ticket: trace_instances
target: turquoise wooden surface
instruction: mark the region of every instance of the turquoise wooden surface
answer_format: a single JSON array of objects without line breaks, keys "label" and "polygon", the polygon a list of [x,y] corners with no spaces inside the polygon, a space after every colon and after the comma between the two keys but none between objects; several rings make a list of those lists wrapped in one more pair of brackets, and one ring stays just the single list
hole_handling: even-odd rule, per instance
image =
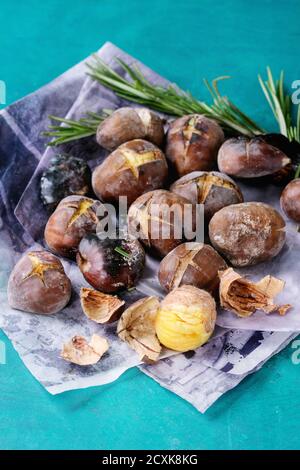
[{"label": "turquoise wooden surface", "polygon": [[[1,0],[0,11],[0,79],[6,81],[8,104],[43,85],[83,58],[109,40],[140,59],[158,72],[198,95],[208,98],[201,82],[203,76],[211,79],[218,75],[231,74],[232,80],[223,85],[223,89],[241,106],[268,129],[276,128],[258,87],[256,76],[268,63],[277,72],[284,67],[288,82],[300,78],[299,50],[300,46],[300,1],[276,1],[210,0],[126,0],[50,0],[42,2],[35,0]],[[300,410],[300,366],[292,365],[291,356],[293,351],[291,346],[274,358],[259,372],[249,377],[238,387],[224,396],[204,415],[199,414],[193,407],[164,389],[135,369],[128,372],[112,385],[70,392],[53,398],[33,379],[2,332],[0,340],[5,342],[8,362],[0,367],[0,449],[164,449],[298,449],[300,444],[299,426]]]}]

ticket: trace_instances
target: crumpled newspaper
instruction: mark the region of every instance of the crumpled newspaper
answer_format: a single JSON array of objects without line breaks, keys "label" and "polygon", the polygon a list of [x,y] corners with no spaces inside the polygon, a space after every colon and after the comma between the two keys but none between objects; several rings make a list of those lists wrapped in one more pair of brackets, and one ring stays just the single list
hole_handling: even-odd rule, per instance
[{"label": "crumpled newspaper", "polygon": [[[1,311],[0,324],[31,373],[53,394],[76,388],[80,388],[112,382],[128,368],[140,364],[137,355],[115,336],[115,324],[103,326],[89,321],[82,313],[78,297],[79,287],[87,285],[74,263],[63,260],[64,267],[73,284],[74,294],[70,303],[63,312],[47,317],[28,314],[11,309],[7,304],[6,285],[11,268],[22,253],[30,248],[40,248],[43,243],[43,228],[48,218],[38,196],[39,177],[57,149],[45,148],[45,138],[40,134],[49,124],[48,114],[77,118],[82,117],[86,111],[98,111],[103,108],[118,108],[124,103],[109,90],[92,81],[85,74],[86,69],[84,63],[80,63],[42,89],[5,109],[0,114],[0,299]],[[219,317],[219,324],[234,331],[218,328],[212,340],[194,353],[173,355],[152,366],[140,365],[141,370],[168,388],[194,404],[200,411],[204,411],[222,394],[239,383],[245,376],[263,365],[266,360],[285,346],[295,335],[295,331],[300,329],[300,322],[295,311],[290,313],[278,323],[274,316],[256,316],[241,321],[228,312],[222,312]],[[110,352],[96,365],[83,368],[64,362],[59,356],[62,344],[77,333],[88,337],[97,332],[109,338]],[[129,303],[145,295],[162,295],[156,276],[158,262],[147,256],[147,268],[137,290],[124,295]],[[86,158],[92,168],[108,154],[96,144],[92,137],[83,140],[61,146],[59,150]],[[116,56],[131,65],[135,60],[108,42],[99,51],[100,57],[121,73],[120,66],[113,61]],[[261,190],[242,186],[247,200],[259,200],[263,195],[263,200],[271,202],[278,198],[278,189],[272,187]],[[286,275],[290,289],[296,288],[294,277],[290,279],[291,269],[280,270],[283,263],[280,257],[262,268],[263,273],[272,268],[271,274]],[[294,227],[290,223],[287,249],[294,261],[296,256],[294,249],[299,241]],[[154,83],[165,85],[169,83],[139,62],[144,74]],[[291,304],[296,293],[287,290]],[[240,331],[247,330],[278,330],[282,332],[263,331]],[[254,273],[259,276],[259,272],[255,268]],[[249,324],[243,322],[251,320]]]}]

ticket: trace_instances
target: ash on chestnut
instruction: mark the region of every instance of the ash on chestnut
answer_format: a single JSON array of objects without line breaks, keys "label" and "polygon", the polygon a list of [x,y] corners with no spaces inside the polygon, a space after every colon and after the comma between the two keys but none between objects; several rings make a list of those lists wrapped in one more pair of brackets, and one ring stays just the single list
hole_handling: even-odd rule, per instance
[{"label": "ash on chestnut", "polygon": [[184,176],[175,182],[170,188],[171,191],[184,197],[194,204],[204,204],[204,212],[206,220],[210,220],[213,215],[219,210],[226,206],[243,202],[243,196],[241,191],[237,184],[232,179],[226,175],[221,173],[212,171],[213,172],[193,172]]},{"label": "ash on chestnut", "polygon": [[158,146],[162,146],[164,138],[164,121],[158,115],[146,108],[130,107],[122,107],[115,111],[99,125],[96,136],[97,142],[106,149],[112,151],[124,143],[134,139],[144,139]]},{"label": "ash on chestnut", "polygon": [[71,283],[64,271],[62,264],[58,258],[52,254],[46,251],[34,251],[25,253],[15,266],[9,278],[8,285],[8,301],[11,307],[22,311],[40,314],[52,314],[61,310],[66,306],[70,299],[71,293]]},{"label": "ash on chestnut", "polygon": [[104,207],[100,201],[94,200],[86,197],[78,196],[70,196],[63,199],[59,204],[54,212],[50,217],[46,225],[44,234],[46,242],[51,251],[62,256],[72,258],[75,256],[81,239],[89,233],[94,233],[100,220],[97,214],[101,207],[104,216],[106,212]]},{"label": "ash on chestnut", "polygon": [[168,166],[164,155],[160,149],[151,143],[141,139],[135,139],[120,146],[113,152],[93,171],[92,180],[93,189],[98,198],[108,202],[119,203],[119,196],[126,196],[129,205],[142,194],[152,190],[161,188],[164,186],[168,173]]},{"label": "ash on chestnut", "polygon": [[181,117],[172,122],[167,133],[166,156],[173,164],[179,176],[181,176],[197,170],[211,170],[215,165],[219,148],[224,140],[224,134],[221,128],[217,122],[202,115],[196,114],[192,114]]},{"label": "ash on chestnut", "polygon": [[191,285],[205,290],[214,295],[217,294],[219,283],[219,272],[224,270],[228,267],[225,261],[214,248],[209,245],[201,243],[192,242],[182,244],[177,247],[168,254],[163,259],[160,264],[158,276],[160,284],[165,290],[169,291],[182,285]]},{"label": "ash on chestnut", "polygon": [[71,155],[63,154],[59,154],[51,159],[49,167],[42,174],[40,182],[40,196],[43,203],[49,212],[53,211],[61,200],[66,197],[72,195],[79,195],[84,196],[91,192],[91,172],[85,160]]},{"label": "ash on chestnut", "polygon": [[187,229],[194,239],[196,227],[198,217],[197,216],[196,207],[185,198],[169,191],[163,190],[155,190],[139,197],[131,206],[128,212],[128,229],[130,234],[138,238],[149,250],[154,255],[162,258],[173,249],[183,242],[187,241]]},{"label": "ash on chestnut", "polygon": [[141,276],[145,265],[145,253],[140,243],[136,240],[114,239],[100,239],[96,234],[90,234],[83,238],[80,243],[77,255],[77,263],[86,281],[94,288],[107,293],[112,293],[124,289],[133,287]]}]

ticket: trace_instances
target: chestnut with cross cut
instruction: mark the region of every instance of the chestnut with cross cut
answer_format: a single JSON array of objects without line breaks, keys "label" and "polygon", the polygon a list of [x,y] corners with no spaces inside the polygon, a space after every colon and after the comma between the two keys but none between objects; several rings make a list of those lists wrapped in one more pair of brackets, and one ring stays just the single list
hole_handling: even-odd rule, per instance
[{"label": "chestnut with cross cut", "polygon": [[107,202],[118,203],[120,196],[126,196],[128,205],[129,205],[138,197],[144,193],[156,189],[162,188],[166,180],[168,172],[168,168],[166,160],[161,150],[151,143],[140,139],[135,139],[120,146],[104,160],[104,162],[95,168],[92,177],[92,183],[93,189],[98,198]]},{"label": "chestnut with cross cut", "polygon": [[128,212],[128,229],[130,234],[137,237],[149,250],[152,254],[162,258],[174,248],[183,242],[194,238],[196,231],[198,219],[195,205],[191,204],[187,199],[183,197],[165,190],[155,190],[139,197],[131,206]]},{"label": "chestnut with cross cut", "polygon": [[71,294],[71,283],[64,271],[61,261],[54,255],[46,251],[32,251],[24,254],[20,260],[18,261],[10,275],[8,283],[8,302],[11,307],[23,311],[40,314],[50,314],[55,313],[63,309],[69,301]]},{"label": "chestnut with cross cut", "polygon": [[191,285],[205,290],[214,295],[217,294],[219,283],[219,272],[226,269],[227,265],[223,258],[219,255],[215,249],[209,245],[195,242],[190,242],[179,245],[164,257],[160,264],[158,276],[161,285],[167,292],[182,285]]},{"label": "chestnut with cross cut", "polygon": [[170,188],[171,191],[184,197],[191,201],[194,204],[204,204],[204,212],[206,220],[210,220],[213,215],[219,210],[226,206],[243,202],[243,196],[241,191],[237,184],[232,179],[226,175],[218,172],[192,172],[176,181]]},{"label": "chestnut with cross cut", "polygon": [[173,164],[177,173],[181,176],[197,170],[211,170],[216,162],[218,150],[224,140],[224,134],[221,128],[217,122],[202,115],[196,114],[192,114],[181,117],[172,122],[167,133],[166,156]]},{"label": "chestnut with cross cut", "polygon": [[50,217],[46,225],[44,236],[47,244],[51,251],[62,256],[72,258],[75,256],[80,242],[83,237],[89,233],[95,233],[98,224],[100,220],[97,214],[99,214],[101,208],[104,216],[105,210],[103,204],[99,201],[85,197],[79,196],[70,196],[63,199],[59,204],[54,212]]}]

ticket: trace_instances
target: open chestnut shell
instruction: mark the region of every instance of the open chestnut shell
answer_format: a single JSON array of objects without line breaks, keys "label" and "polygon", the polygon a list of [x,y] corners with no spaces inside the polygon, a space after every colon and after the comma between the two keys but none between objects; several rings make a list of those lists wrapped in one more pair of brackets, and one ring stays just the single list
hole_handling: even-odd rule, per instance
[{"label": "open chestnut shell", "polygon": [[230,261],[233,266],[247,266],[254,265],[272,258],[278,254],[284,245],[286,236],[285,231],[285,223],[281,215],[270,205],[258,202],[248,202],[224,207],[213,216],[209,224],[209,235],[212,245],[226,258]]},{"label": "open chestnut shell", "polygon": [[291,160],[283,151],[267,142],[264,138],[259,136],[251,138],[243,137],[231,138],[225,141],[220,148],[218,154],[218,167],[221,172],[229,175],[241,178],[255,178],[273,174],[278,172],[290,164]]},{"label": "open chestnut shell", "polygon": [[40,196],[44,205],[50,212],[53,211],[60,201],[64,198],[71,195],[77,195],[86,196],[91,190],[91,171],[85,160],[71,155],[63,154],[59,154],[52,158],[49,166],[42,174],[40,182]]},{"label": "open chestnut shell", "polygon": [[166,152],[166,156],[173,164],[178,175],[182,176],[188,173],[199,170],[211,170],[215,165],[219,148],[224,140],[224,135],[223,131],[217,122],[202,115],[196,114],[190,114],[177,119],[171,123],[167,135]]},{"label": "open chestnut shell", "polygon": [[146,108],[130,107],[123,107],[116,110],[99,125],[96,136],[97,142],[106,149],[112,151],[124,143],[134,139],[144,139],[158,146],[162,146],[164,138],[164,121],[155,113]]},{"label": "open chestnut shell", "polygon": [[98,198],[107,202],[118,203],[120,196],[126,196],[129,205],[139,196],[149,191],[163,187],[168,174],[168,166],[164,155],[160,149],[151,143],[141,139],[136,139],[121,145],[113,152],[93,171],[92,180],[93,189]]},{"label": "open chestnut shell", "polygon": [[15,266],[9,278],[8,285],[8,299],[9,305],[13,308],[27,312],[42,314],[52,314],[61,310],[66,306],[70,299],[71,293],[71,284],[69,279],[66,275],[61,261],[54,255],[46,251],[35,251],[25,253]]},{"label": "open chestnut shell", "polygon": [[169,191],[163,190],[157,190],[147,193],[139,197],[131,206],[128,212],[128,230],[131,235],[138,238],[149,250],[152,254],[159,257],[163,257],[182,242],[195,238],[195,232],[198,219],[196,209],[196,207],[185,198]]},{"label": "open chestnut shell", "polygon": [[96,234],[90,234],[81,240],[77,255],[77,263],[84,277],[89,284],[95,288],[106,293],[112,293],[124,289],[130,288],[134,286],[142,274],[145,263],[145,253],[143,248],[137,240],[115,239],[100,239]]},{"label": "open chestnut shell", "polygon": [[209,245],[201,243],[191,242],[181,244],[165,256],[160,264],[158,276],[160,284],[165,290],[169,291],[182,285],[191,285],[205,290],[214,295],[217,293],[217,289],[219,285],[219,271],[225,270],[228,267],[225,261],[214,248]]},{"label": "open chestnut shell", "polygon": [[228,205],[235,204],[243,202],[243,196],[241,191],[237,184],[232,179],[223,173],[213,172],[193,172],[180,178],[170,187],[170,191],[180,195],[184,197],[194,204],[204,204],[204,212],[206,220],[210,220],[215,213],[222,208]]},{"label": "open chestnut shell", "polygon": [[86,197],[78,196],[70,196],[63,199],[59,204],[54,212],[50,217],[46,225],[44,236],[47,244],[51,251],[65,257],[73,258],[76,254],[80,240],[89,233],[96,232],[97,225],[99,222],[97,211],[102,207],[104,216],[105,211],[104,207],[100,201],[94,200]]}]

